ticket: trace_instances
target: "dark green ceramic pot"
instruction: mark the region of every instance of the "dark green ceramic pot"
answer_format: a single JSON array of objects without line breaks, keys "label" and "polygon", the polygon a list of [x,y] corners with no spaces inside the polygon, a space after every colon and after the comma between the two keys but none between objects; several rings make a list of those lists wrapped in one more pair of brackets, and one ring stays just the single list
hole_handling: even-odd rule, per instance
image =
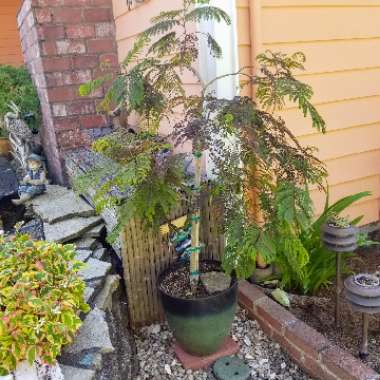
[{"label": "dark green ceramic pot", "polygon": [[[218,294],[195,299],[184,299],[172,296],[163,291],[160,286],[159,289],[163,307],[169,326],[178,344],[187,352],[193,355],[202,356],[206,356],[217,352],[224,342],[230,333],[232,324],[236,311],[237,304],[238,284],[237,279],[232,279],[230,288]],[[168,273],[174,271],[180,267],[178,265],[166,271],[160,276],[159,283],[165,278]]]}]

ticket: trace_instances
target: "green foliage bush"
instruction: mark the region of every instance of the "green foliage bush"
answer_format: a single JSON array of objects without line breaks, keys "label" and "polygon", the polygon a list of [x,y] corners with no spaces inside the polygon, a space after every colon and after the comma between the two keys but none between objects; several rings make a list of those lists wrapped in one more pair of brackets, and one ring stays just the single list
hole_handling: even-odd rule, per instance
[{"label": "green foliage bush", "polygon": [[17,234],[13,240],[5,241],[4,237],[0,236],[0,375],[5,375],[12,371],[20,361],[27,360],[31,365],[38,356],[43,362],[53,364],[60,353],[63,346],[71,342],[75,333],[81,325],[81,321],[78,315],[81,311],[86,312],[90,309],[84,301],[84,295],[85,283],[79,279],[77,272],[83,264],[74,260],[75,253],[73,245],[63,245],[41,241],[31,241],[27,235]]},{"label": "green foliage bush", "polygon": [[23,114],[33,113],[35,115],[34,119],[27,119],[28,125],[32,128],[38,128],[41,119],[40,106],[38,95],[33,83],[30,75],[24,66],[19,67],[15,67],[7,65],[0,65],[0,127],[5,114],[10,111],[9,104],[13,101],[20,109]]}]

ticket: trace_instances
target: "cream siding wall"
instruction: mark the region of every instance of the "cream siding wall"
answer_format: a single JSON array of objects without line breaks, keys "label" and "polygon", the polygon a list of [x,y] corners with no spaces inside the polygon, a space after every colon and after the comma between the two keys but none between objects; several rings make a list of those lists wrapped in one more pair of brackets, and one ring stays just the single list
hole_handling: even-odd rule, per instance
[{"label": "cream siding wall", "polygon": [[22,0],[0,0],[0,64],[21,65],[23,62],[19,33],[17,28],[16,15]]},{"label": "cream siding wall", "polygon": [[[319,148],[319,156],[327,164],[332,201],[355,192],[370,190],[373,195],[348,211],[351,216],[365,215],[364,224],[379,220],[380,175],[380,0],[249,0],[254,22],[250,34],[256,36],[255,54],[266,49],[288,53],[303,51],[307,57],[306,72],[300,74],[299,78],[313,86],[315,92],[314,103],[327,122],[328,133],[324,135],[318,134],[294,107],[288,107],[282,114],[302,143],[313,145]],[[314,197],[316,208],[322,210],[324,199],[323,195],[315,190]]]}]

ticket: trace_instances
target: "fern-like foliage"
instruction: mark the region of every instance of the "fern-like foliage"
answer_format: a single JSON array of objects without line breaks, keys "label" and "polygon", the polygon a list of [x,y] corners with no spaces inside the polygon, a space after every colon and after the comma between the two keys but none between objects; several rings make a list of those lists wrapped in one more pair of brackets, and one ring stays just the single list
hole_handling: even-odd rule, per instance
[{"label": "fern-like foliage", "polygon": [[[323,189],[327,173],[324,165],[315,155],[315,148],[302,146],[283,120],[276,114],[288,102],[297,106],[314,128],[321,132],[325,132],[325,122],[311,102],[313,94],[312,87],[296,79],[295,72],[304,69],[305,57],[301,52],[289,55],[268,51],[258,56],[259,75],[251,75],[250,67],[215,78],[205,84],[197,70],[200,39],[206,40],[210,55],[220,59],[222,51],[218,42],[211,34],[194,30],[189,24],[203,21],[212,21],[231,24],[230,17],[221,9],[211,6],[209,0],[182,0],[182,8],[163,12],[153,18],[151,26],[139,36],[122,64],[122,72],[116,76],[100,107],[104,111],[123,108],[127,114],[136,113],[141,117],[140,132],[136,135],[118,133],[97,141],[93,149],[116,161],[117,169],[106,174],[103,167],[88,176],[97,186],[95,198],[99,209],[118,206],[120,227],[133,216],[140,218],[148,225],[153,226],[161,222],[180,199],[181,191],[185,191],[182,157],[173,153],[166,156],[163,152],[172,150],[170,142],[178,146],[191,140],[195,154],[207,150],[214,163],[213,192],[223,199],[223,227],[228,241],[222,265],[229,272],[235,270],[240,277],[251,275],[258,253],[269,262],[276,261],[283,273],[282,282],[284,287],[311,291],[328,280],[315,281],[314,274],[323,262],[312,254],[314,247],[321,248],[314,234],[312,204],[308,189],[311,184]],[[217,81],[229,75],[245,79],[244,84],[256,87],[256,102],[250,98],[238,96],[231,100],[217,98],[211,89]],[[182,78],[185,73],[193,75],[200,85],[201,92],[189,95],[186,91]],[[158,136],[158,130],[163,119],[171,125],[174,131],[167,140]],[[82,86],[82,93],[87,93],[102,85],[107,77]],[[252,207],[245,194],[251,191],[255,193],[260,214]],[[330,278],[331,271],[326,269],[326,278]],[[200,207],[195,200],[193,208]],[[183,111],[180,118],[177,111]]]}]

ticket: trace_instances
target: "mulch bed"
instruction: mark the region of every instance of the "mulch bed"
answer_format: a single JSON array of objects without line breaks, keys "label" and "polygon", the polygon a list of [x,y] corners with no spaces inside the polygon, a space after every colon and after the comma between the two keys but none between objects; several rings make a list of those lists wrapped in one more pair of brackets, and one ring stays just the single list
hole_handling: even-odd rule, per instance
[{"label": "mulch bed", "polygon": [[[351,353],[353,356],[358,357],[358,352],[360,347],[362,336],[362,315],[359,313],[353,313],[347,302],[343,298],[341,304],[341,329],[337,329],[335,325],[335,283],[327,288],[321,289],[316,296],[323,297],[331,299],[331,302],[321,304],[317,306],[313,304],[305,306],[299,305],[291,308],[291,312],[297,317],[321,333],[332,342]],[[364,272],[373,273],[380,270],[380,247],[372,248],[374,247],[359,251],[357,256],[349,260],[349,266],[353,273],[357,274]],[[380,315],[370,316],[368,349],[369,351],[369,357],[364,362],[376,371],[380,373]]]}]

